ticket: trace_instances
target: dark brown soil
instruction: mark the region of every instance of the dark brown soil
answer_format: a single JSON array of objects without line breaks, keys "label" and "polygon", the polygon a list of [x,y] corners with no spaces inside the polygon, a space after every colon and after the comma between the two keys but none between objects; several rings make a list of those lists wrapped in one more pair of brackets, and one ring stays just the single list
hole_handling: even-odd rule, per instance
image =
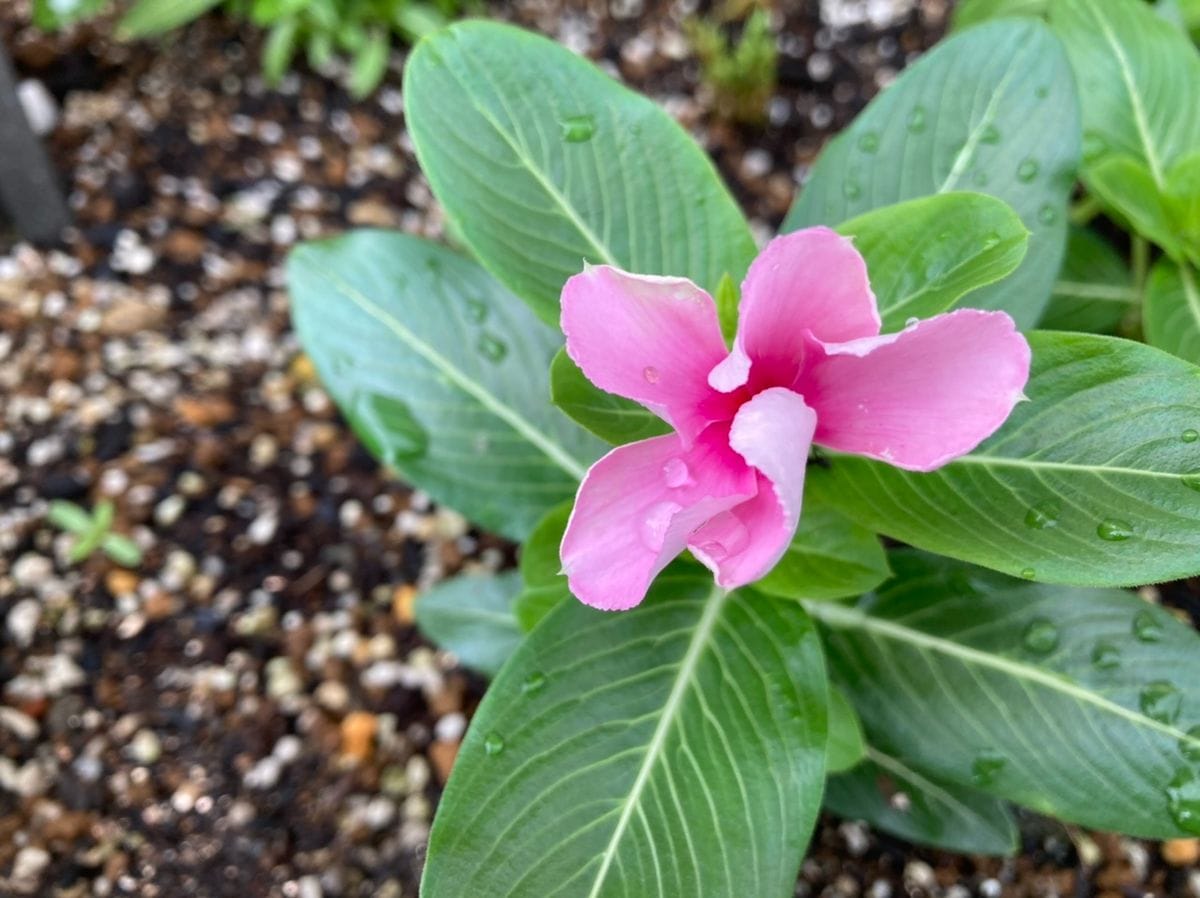
[{"label": "dark brown soil", "polygon": [[[358,446],[321,390],[291,335],[280,265],[292,242],[358,225],[392,226],[436,237],[442,228],[403,129],[398,54],[384,89],[356,105],[332,81],[303,69],[273,92],[257,77],[257,40],[213,16],[154,46],[114,43],[105,22],[48,38],[29,27],[26,0],[0,4],[0,34],[23,76],[40,79],[64,106],[49,144],[77,221],[61,246],[39,248],[0,239],[0,745],[0,896],[415,896],[430,819],[459,740],[484,684],[420,641],[411,624],[415,591],[460,568],[493,570],[511,564],[514,551],[389,477]],[[884,26],[825,27],[815,2],[786,4],[780,88],[761,128],[719,122],[680,30],[682,3],[541,1],[498,6],[492,12],[542,30],[597,58],[661,101],[705,142],[763,235],[779,222],[816,151],[896,71],[941,35],[948,5],[942,0],[874,4],[907,11]],[[971,860],[914,848],[832,818],[819,829],[797,895],[1172,896],[1200,895],[1200,874],[1163,862],[1159,846],[1074,832],[1031,818],[1024,855],[1015,861]],[[147,557],[136,573],[98,557],[76,566],[65,560],[67,540],[45,521],[47,502],[117,503],[118,529],[136,537]],[[1200,610],[1196,592],[1179,588],[1177,603]]]}]

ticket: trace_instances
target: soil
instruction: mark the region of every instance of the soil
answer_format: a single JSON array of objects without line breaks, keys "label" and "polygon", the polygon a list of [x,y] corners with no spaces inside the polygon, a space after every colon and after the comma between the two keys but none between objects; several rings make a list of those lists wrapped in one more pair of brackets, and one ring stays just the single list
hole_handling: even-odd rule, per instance
[{"label": "soil", "polygon": [[[76,221],[60,245],[37,247],[0,237],[0,804],[0,896],[415,896],[432,812],[484,683],[420,640],[411,623],[417,591],[459,569],[495,570],[512,564],[514,549],[387,475],[358,445],[319,386],[290,329],[281,265],[293,242],[365,224],[439,237],[443,228],[404,131],[398,51],[384,86],[368,101],[354,104],[331,78],[301,68],[274,91],[257,75],[258,38],[213,15],[156,44],[119,44],[106,20],[47,36],[30,27],[27,0],[0,4],[0,35],[21,74],[46,84],[63,109],[48,143]],[[894,74],[941,35],[949,8],[944,0],[794,3],[778,15],[781,37],[780,85],[759,127],[722,122],[680,27],[696,2],[524,0],[488,10],[558,38],[660,101],[707,146],[763,237],[779,223],[816,152]],[[824,819],[795,893],[810,896],[1200,896],[1195,841],[1163,846],[1073,831],[1031,816],[1025,823],[1025,852],[1013,861],[963,858],[914,848],[856,824]],[[52,499],[117,505],[116,530],[134,536],[146,558],[134,572],[97,555],[79,565],[66,560],[70,540],[44,519]],[[1167,593],[1174,605],[1200,613],[1197,589],[1180,584]],[[862,7],[874,20],[831,27],[830,15]]]}]

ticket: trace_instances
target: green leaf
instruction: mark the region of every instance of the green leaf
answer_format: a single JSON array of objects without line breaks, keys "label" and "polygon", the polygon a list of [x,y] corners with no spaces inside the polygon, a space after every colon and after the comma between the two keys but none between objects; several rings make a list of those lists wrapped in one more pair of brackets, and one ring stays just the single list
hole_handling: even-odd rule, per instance
[{"label": "green leaf", "polygon": [[424,635],[439,646],[454,653],[462,664],[489,676],[494,676],[522,641],[523,635],[512,613],[512,601],[521,588],[520,575],[513,570],[499,575],[478,576],[463,575],[444,581],[420,596],[415,604],[416,624]]},{"label": "green leaf", "polygon": [[33,22],[39,29],[48,30],[60,28],[70,24],[96,15],[106,6],[109,0],[34,0],[33,11]]},{"label": "green leaf", "polygon": [[1044,17],[1050,4],[1050,0],[962,0],[955,10],[952,22],[953,29],[961,29],[997,18],[1015,16],[1028,16],[1040,18]]},{"label": "green leaf", "polygon": [[1200,293],[1195,274],[1189,267],[1179,265],[1164,257],[1153,268],[1146,283],[1143,319],[1147,343],[1196,364],[1200,362]]},{"label": "green leaf", "polygon": [[376,89],[386,73],[390,48],[390,38],[386,31],[376,29],[369,32],[367,40],[355,53],[351,64],[348,81],[348,90],[354,99],[362,99],[369,95]]},{"label": "green leaf", "polygon": [[92,528],[93,516],[77,504],[63,500],[52,500],[47,513],[48,521],[63,530],[77,534],[84,534]]},{"label": "green leaf", "polygon": [[836,225],[873,209],[932,194],[974,189],[1008,202],[1033,234],[1025,260],[1013,275],[972,295],[970,306],[1006,310],[1025,328],[1039,319],[1059,269],[1065,244],[1067,205],[1079,153],[1078,107],[1071,71],[1058,41],[1045,25],[1033,19],[1009,19],[987,23],[955,35],[918,60],[868,106],[852,125],[826,147],[783,226],[788,231],[816,224]]},{"label": "green leaf", "polygon": [[310,354],[325,385],[369,450],[409,481],[486,527],[517,539],[523,539],[546,511],[575,494],[580,478],[604,447],[550,406],[545,368],[559,344],[559,335],[536,320],[525,307],[473,263],[437,245],[401,234],[369,230],[304,245],[293,251],[288,266],[294,320],[302,346]]},{"label": "green leaf", "polygon": [[121,20],[118,26],[118,35],[123,39],[136,39],[158,36],[190,22],[219,5],[223,0],[174,0],[167,2],[160,0],[137,0]]},{"label": "green leaf", "polygon": [[731,345],[736,335],[738,322],[739,304],[739,287],[729,275],[725,273],[720,280],[714,297],[722,335],[727,345]]},{"label": "green leaf", "polygon": [[800,603],[714,589],[708,574],[675,576],[662,576],[644,602],[634,610],[613,615],[570,602],[558,608],[532,632],[489,689],[466,736],[434,822],[421,894],[426,898],[496,895],[657,896],[784,898],[790,896],[820,801],[826,748],[826,689],[819,641]]},{"label": "green leaf", "polygon": [[447,18],[433,6],[423,3],[406,3],[394,11],[393,18],[394,27],[409,40],[414,42],[434,32],[447,24]]},{"label": "green leaf", "polygon": [[591,383],[563,350],[559,350],[550,367],[550,392],[553,403],[572,419],[602,439],[614,445],[620,445],[671,432],[669,425],[641,405],[619,396],[601,391]]},{"label": "green leaf", "polygon": [[935,781],[901,761],[871,746],[866,746],[867,761],[849,772],[831,777],[826,787],[825,807],[841,817],[864,820],[874,827],[911,842],[966,854],[1013,855],[1019,847],[1019,834],[1011,813],[1004,802],[961,785]]},{"label": "green leaf", "polygon": [[891,575],[887,557],[875,533],[854,523],[825,502],[808,498],[805,503],[796,535],[782,558],[767,576],[755,584],[755,588],[780,597],[826,600],[857,596],[877,586]]},{"label": "green leaf", "polygon": [[299,22],[294,17],[279,22],[270,29],[262,51],[262,65],[264,78],[268,84],[277,85],[282,79],[292,64],[297,49]]},{"label": "green leaf", "polygon": [[1149,169],[1139,160],[1123,155],[1111,155],[1089,168],[1086,179],[1089,190],[1120,220],[1127,221],[1132,229],[1174,256],[1178,256],[1180,250],[1173,224],[1160,187],[1156,183]]},{"label": "green leaf", "polygon": [[866,748],[861,723],[857,714],[842,690],[831,686],[829,692],[828,717],[828,736],[826,758],[826,768],[829,774],[839,773],[852,769],[866,757]]},{"label": "green leaf", "polygon": [[514,613],[522,631],[529,632],[556,606],[571,596],[566,579],[560,572],[561,566],[559,549],[573,506],[573,501],[567,501],[548,512],[533,530],[521,550],[520,567],[524,587],[514,604]]},{"label": "green leaf", "polygon": [[1200,369],[1151,347],[1110,337],[1037,331],[1028,336],[1034,353],[1031,377],[1025,391],[1031,400],[1018,405],[1005,425],[977,449],[931,473],[913,473],[862,458],[840,455],[808,468],[806,494],[833,505],[866,527],[919,547],[1014,574],[1049,582],[1093,586],[1135,585],[1192,576],[1200,571],[1200,446]]},{"label": "green leaf", "polygon": [[966,293],[995,282],[1015,271],[1026,254],[1029,234],[1016,213],[1005,202],[984,194],[951,192],[906,201],[870,211],[838,226],[838,232],[854,238],[856,247],[866,260],[885,332],[901,330],[909,318],[927,318],[950,309]]},{"label": "green leaf", "polygon": [[1051,9],[1051,25],[1065,43],[1080,89],[1085,137],[1085,162],[1089,165],[1111,155],[1127,155],[1144,163],[1160,190],[1165,186],[1167,169],[1178,159],[1200,147],[1200,57],[1186,37],[1140,0],[1056,0]]},{"label": "green leaf", "polygon": [[1049,306],[1040,326],[1047,329],[1108,334],[1114,333],[1137,300],[1132,274],[1124,258],[1103,238],[1091,230],[1073,226],[1069,231],[1067,254]]},{"label": "green leaf", "polygon": [[143,555],[136,543],[124,535],[110,533],[104,536],[100,543],[101,550],[114,562],[127,568],[136,568],[142,563]]},{"label": "green leaf", "polygon": [[1200,265],[1200,151],[1184,157],[1176,163],[1168,173],[1165,195],[1165,202],[1182,252],[1195,264]]},{"label": "green leaf", "polygon": [[713,291],[724,272],[739,280],[756,252],[748,226],[707,156],[656,103],[623,87],[571,51],[547,39],[496,22],[461,22],[422,41],[410,58],[404,75],[407,119],[421,165],[439,201],[481,262],[550,324],[559,322],[559,294],[567,278],[581,271],[584,261],[611,264],[636,273],[684,276]]},{"label": "green leaf", "polygon": [[1200,633],[1125,591],[1050,588],[919,553],[905,552],[892,556],[897,579],[856,608],[827,603],[807,606],[823,625],[832,678],[844,687],[862,718],[869,740],[937,779],[964,784],[1074,823],[1149,838],[1168,838],[1196,832],[1200,825],[1178,801],[1178,785],[1200,766],[1200,730],[1188,728],[1200,718]]}]

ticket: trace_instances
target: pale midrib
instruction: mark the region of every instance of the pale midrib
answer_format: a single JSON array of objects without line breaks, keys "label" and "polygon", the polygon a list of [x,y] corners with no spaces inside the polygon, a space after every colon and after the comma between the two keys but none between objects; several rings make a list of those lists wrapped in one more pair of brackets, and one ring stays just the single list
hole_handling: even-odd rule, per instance
[{"label": "pale midrib", "polygon": [[998,655],[991,654],[877,617],[872,617],[857,610],[830,603],[802,601],[803,606],[813,616],[836,628],[855,629],[877,633],[891,639],[935,651],[967,663],[996,670],[1019,680],[1026,680],[1065,695],[1080,703],[1091,705],[1107,713],[1200,749],[1200,739],[1177,728],[1130,710],[1096,694],[1080,688],[1052,674]]},{"label": "pale midrib", "polygon": [[1188,264],[1180,264],[1179,268],[1186,299],[1194,321],[1200,329],[1200,294]]},{"label": "pale midrib", "polygon": [[1084,282],[1079,282],[1063,280],[1056,283],[1053,290],[1054,294],[1073,298],[1106,301],[1128,304],[1136,301],[1137,293],[1131,288]]},{"label": "pale midrib", "polygon": [[582,480],[587,469],[563,448],[545,437],[542,432],[517,412],[472,381],[468,379],[438,351],[418,337],[364,295],[340,278],[314,267],[312,272],[317,276],[323,278],[367,314],[387,328],[450,380],[456,386],[514,429],[564,471],[577,480]]},{"label": "pale midrib", "polygon": [[969,464],[1000,468],[1022,468],[1032,470],[1050,470],[1080,472],[1102,475],[1127,475],[1141,478],[1180,481],[1185,475],[1177,473],[1128,468],[1124,467],[1064,462],[1049,462],[1024,459],[1013,459],[1000,456],[968,455],[956,459],[949,463],[947,467]]},{"label": "pale midrib", "polygon": [[1097,6],[1095,10],[1095,17],[1118,62],[1123,83],[1129,96],[1136,126],[1141,140],[1152,175],[1160,191],[1166,185],[1161,163],[1149,132],[1149,124],[1140,94],[1134,81],[1130,62],[1109,23]]},{"label": "pale midrib", "polygon": [[879,751],[867,744],[866,751],[868,759],[888,771],[912,782],[921,787],[921,789],[946,805],[956,809],[966,816],[979,816],[972,809],[958,800],[955,796],[941,788],[938,784],[905,765],[896,759]]},{"label": "pale midrib", "polygon": [[973,129],[956,158],[945,180],[936,192],[944,193],[953,189],[971,161],[987,128],[991,123],[997,107],[1003,96],[1009,81],[1015,73],[1016,66],[1012,65],[1005,73],[992,96],[977,127]]},{"label": "pale midrib", "polygon": [[647,784],[664,750],[670,732],[675,723],[697,666],[710,640],[729,593],[715,588],[710,594],[672,686],[634,782],[626,798],[611,838],[603,853],[600,867],[587,898],[595,898],[599,895],[623,838]]},{"label": "pale midrib", "polygon": [[592,246],[603,263],[617,267],[621,267],[613,254],[604,242],[576,212],[569,200],[524,151],[520,144],[493,116],[491,112],[478,103],[462,81],[454,73],[453,66],[448,66],[450,71],[468,96],[472,98],[472,106],[493,128],[509,147],[522,165],[559,207],[566,218]]}]

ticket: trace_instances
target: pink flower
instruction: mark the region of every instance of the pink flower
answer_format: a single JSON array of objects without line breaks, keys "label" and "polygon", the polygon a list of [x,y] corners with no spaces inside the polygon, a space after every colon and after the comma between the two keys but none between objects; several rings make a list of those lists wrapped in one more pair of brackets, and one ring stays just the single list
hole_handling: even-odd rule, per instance
[{"label": "pink flower", "polygon": [[562,322],[568,354],[597,387],[635,400],[671,424],[675,433],[615,448],[591,467],[582,483],[560,549],[571,590],[583,603],[606,610],[623,610],[640,603],[655,575],[686,547],[730,590],[765,576],[784,553],[798,526],[807,458],[811,444],[878,459],[908,470],[930,471],[966,453],[998,429],[1021,398],[1031,364],[1029,346],[1006,313],[963,309],[911,324],[900,333],[884,335],[863,259],[849,241],[827,228],[811,228],[774,239],[754,262],[742,285],[739,328],[732,352],[725,350],[712,297],[687,279],[633,275],[610,266],[591,267],[567,281],[562,294]]}]

